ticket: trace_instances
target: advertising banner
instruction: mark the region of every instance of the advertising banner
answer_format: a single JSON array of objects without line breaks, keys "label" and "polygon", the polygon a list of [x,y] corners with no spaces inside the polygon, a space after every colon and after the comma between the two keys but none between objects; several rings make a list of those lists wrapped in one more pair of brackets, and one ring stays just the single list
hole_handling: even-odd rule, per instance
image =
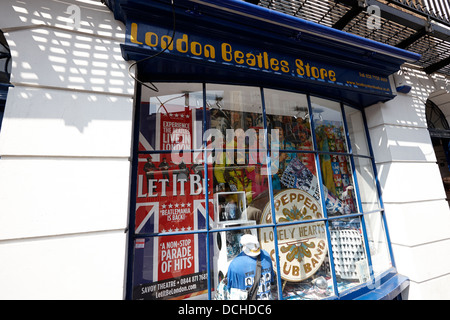
[{"label": "advertising banner", "polygon": [[[158,113],[148,116],[149,104],[143,104],[142,109],[147,113],[147,117],[142,117],[141,124],[139,151],[149,151],[155,149],[172,151],[168,153],[159,153],[139,154],[136,200],[135,235],[143,235],[143,239],[138,239],[135,244],[134,286],[133,299],[181,299],[207,293],[207,284],[206,237],[201,234],[193,234],[189,231],[206,229],[207,215],[205,199],[206,188],[204,169],[202,162],[203,153],[181,152],[192,147],[191,133],[195,124],[197,110],[185,110],[168,113]],[[211,219],[213,219],[212,198],[210,204]],[[158,237],[147,237],[152,234],[160,234]],[[180,235],[172,234],[179,231]]]},{"label": "advertising banner", "polygon": [[230,40],[222,40],[216,37],[198,35],[193,32],[177,32],[172,40],[172,30],[136,21],[127,20],[127,45],[143,48],[155,52],[159,52],[165,49],[165,53],[189,58],[206,63],[214,63],[229,67],[243,68],[248,70],[290,77],[295,80],[342,88],[351,88],[386,95],[392,94],[388,78],[380,75],[365,72],[361,70],[345,68],[338,65],[333,65],[326,61],[314,60],[290,53],[278,52],[267,50],[262,47],[255,47]]}]

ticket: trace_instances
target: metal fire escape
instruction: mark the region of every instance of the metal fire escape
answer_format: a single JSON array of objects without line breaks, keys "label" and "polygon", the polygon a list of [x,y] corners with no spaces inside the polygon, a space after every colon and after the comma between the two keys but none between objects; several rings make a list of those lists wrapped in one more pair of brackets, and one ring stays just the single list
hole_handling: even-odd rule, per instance
[{"label": "metal fire escape", "polygon": [[[280,12],[358,35],[373,40],[408,50],[423,55],[416,65],[429,74],[437,72],[450,77],[450,0],[244,0],[247,2]],[[378,24],[373,24],[374,20]]]}]

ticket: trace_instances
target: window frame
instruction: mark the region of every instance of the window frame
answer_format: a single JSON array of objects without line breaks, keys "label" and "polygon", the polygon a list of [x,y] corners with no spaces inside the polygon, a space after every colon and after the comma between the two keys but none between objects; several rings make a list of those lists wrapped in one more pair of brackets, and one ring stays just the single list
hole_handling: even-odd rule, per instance
[{"label": "window frame", "polygon": [[[331,242],[330,222],[337,219],[354,218],[359,218],[365,244],[364,248],[369,269],[370,283],[374,283],[386,273],[388,269],[377,275],[374,274],[372,258],[370,251],[365,218],[368,214],[380,214],[383,229],[386,239],[391,266],[395,269],[395,263],[386,219],[384,206],[381,195],[381,187],[378,179],[378,175],[365,114],[361,109],[339,100],[313,94],[288,90],[277,90],[283,92],[297,93],[306,95],[308,103],[308,111],[311,128],[311,136],[313,147],[313,151],[297,150],[288,150],[280,149],[279,152],[294,152],[300,154],[310,153],[314,156],[323,214],[323,218],[319,219],[281,223],[276,223],[272,179],[272,174],[268,174],[268,185],[270,202],[272,214],[272,223],[259,225],[221,228],[210,228],[210,218],[209,205],[205,206],[207,219],[205,229],[178,232],[155,233],[147,234],[143,233],[135,234],[136,194],[137,188],[138,158],[140,154],[171,154],[171,150],[138,151],[140,124],[140,112],[142,97],[142,83],[136,82],[134,106],[133,139],[130,196],[130,203],[128,235],[128,247],[127,251],[128,259],[126,274],[126,299],[133,299],[133,279],[135,240],[153,237],[194,234],[205,234],[206,240],[206,255],[208,300],[211,300],[213,274],[211,268],[211,249],[210,240],[217,232],[266,228],[273,228],[274,234],[274,242],[278,284],[282,283],[280,272],[280,258],[278,250],[277,228],[291,224],[297,225],[310,222],[321,221],[325,222],[331,276],[333,283],[333,294],[325,299],[339,299],[348,294],[362,288],[366,287],[369,282],[358,284],[350,289],[339,292],[337,282]],[[326,208],[320,162],[320,156],[326,154],[336,154],[347,157],[350,161],[352,178],[356,196],[357,212],[353,213],[334,216],[329,216]],[[311,97],[315,97],[332,101],[339,103],[347,146],[347,152],[320,151],[317,145],[313,115]],[[373,171],[379,208],[374,210],[364,212],[361,200],[354,158],[356,157],[368,159]],[[346,106],[361,111],[365,137],[369,155],[357,154],[353,153],[345,110]],[[214,82],[195,82],[202,86],[203,94],[203,117],[202,121],[203,133],[207,127],[207,105],[206,100],[207,84],[218,84]],[[269,89],[268,87],[241,85],[247,87],[259,88],[261,99],[264,127],[267,128],[267,119],[264,89]],[[202,136],[202,148],[185,150],[189,152],[202,152],[205,160],[207,157],[207,142]],[[269,171],[271,166],[268,133],[266,128],[265,135],[267,157],[269,161],[267,165]],[[203,163],[206,181],[208,181],[208,160]],[[282,286],[278,285],[278,299],[283,300]],[[183,83],[187,81],[178,80],[169,82],[160,82],[165,84],[174,83]],[[210,197],[207,191],[204,196],[205,203],[209,203]]]}]

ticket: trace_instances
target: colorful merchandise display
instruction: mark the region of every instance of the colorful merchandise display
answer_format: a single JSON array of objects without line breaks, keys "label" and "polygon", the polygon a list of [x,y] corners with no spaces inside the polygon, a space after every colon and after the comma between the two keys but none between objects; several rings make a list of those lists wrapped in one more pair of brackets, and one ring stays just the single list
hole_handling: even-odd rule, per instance
[{"label": "colorful merchandise display", "polygon": [[[317,150],[314,150],[309,119],[305,114],[301,117],[271,114],[263,121],[261,107],[251,101],[258,92],[213,90],[207,97],[216,97],[207,101],[205,110],[197,101],[195,109],[187,103],[203,96],[196,92],[157,98],[141,105],[141,126],[137,175],[135,233],[143,237],[135,242],[133,299],[170,299],[205,298],[209,294],[217,299],[247,299],[247,292],[255,275],[255,258],[242,249],[241,240],[248,236],[254,237],[261,248],[262,274],[259,293],[256,299],[328,299],[338,291],[368,281],[367,264],[359,223],[350,223],[344,219],[333,219],[327,226],[325,218],[357,212],[350,159],[346,150],[342,122],[321,120],[315,123]],[[336,278],[333,282],[330,258],[332,253]],[[272,209],[276,218],[276,228],[272,224]],[[209,134],[201,137],[205,125]],[[199,145],[207,148],[197,152]],[[271,286],[277,278],[278,287]],[[271,160],[269,172],[268,154]],[[206,231],[197,234],[196,230]]]},{"label": "colorful merchandise display", "polygon": [[316,131],[317,143],[319,150],[331,153],[325,153],[320,156],[323,179],[323,184],[331,194],[343,203],[343,213],[348,214],[348,213],[357,212],[356,208],[353,183],[351,178],[352,172],[348,157],[338,153],[343,153],[347,152],[343,125],[341,121],[333,121],[323,120],[321,121],[316,121]]}]

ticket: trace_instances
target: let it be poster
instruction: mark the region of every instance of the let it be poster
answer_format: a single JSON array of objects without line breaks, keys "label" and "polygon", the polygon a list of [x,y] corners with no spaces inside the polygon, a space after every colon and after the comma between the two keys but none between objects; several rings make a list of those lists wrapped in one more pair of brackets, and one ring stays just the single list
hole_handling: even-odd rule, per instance
[{"label": "let it be poster", "polygon": [[[181,299],[207,293],[207,284],[206,235],[190,233],[192,230],[206,230],[207,214],[205,196],[207,191],[202,152],[180,152],[180,150],[194,149],[196,128],[201,125],[202,110],[186,108],[182,109],[170,108],[171,112],[156,113],[149,115],[149,104],[143,104],[140,128],[139,151],[146,151],[139,155],[137,183],[135,227],[135,234],[144,236],[135,241],[134,278],[133,299]],[[213,216],[213,206],[210,200],[210,220]],[[156,153],[146,152],[154,150],[165,151]],[[212,186],[209,186],[210,197],[212,197]],[[146,236],[145,235],[160,234],[156,237]],[[179,231],[182,235],[172,235]]]}]

